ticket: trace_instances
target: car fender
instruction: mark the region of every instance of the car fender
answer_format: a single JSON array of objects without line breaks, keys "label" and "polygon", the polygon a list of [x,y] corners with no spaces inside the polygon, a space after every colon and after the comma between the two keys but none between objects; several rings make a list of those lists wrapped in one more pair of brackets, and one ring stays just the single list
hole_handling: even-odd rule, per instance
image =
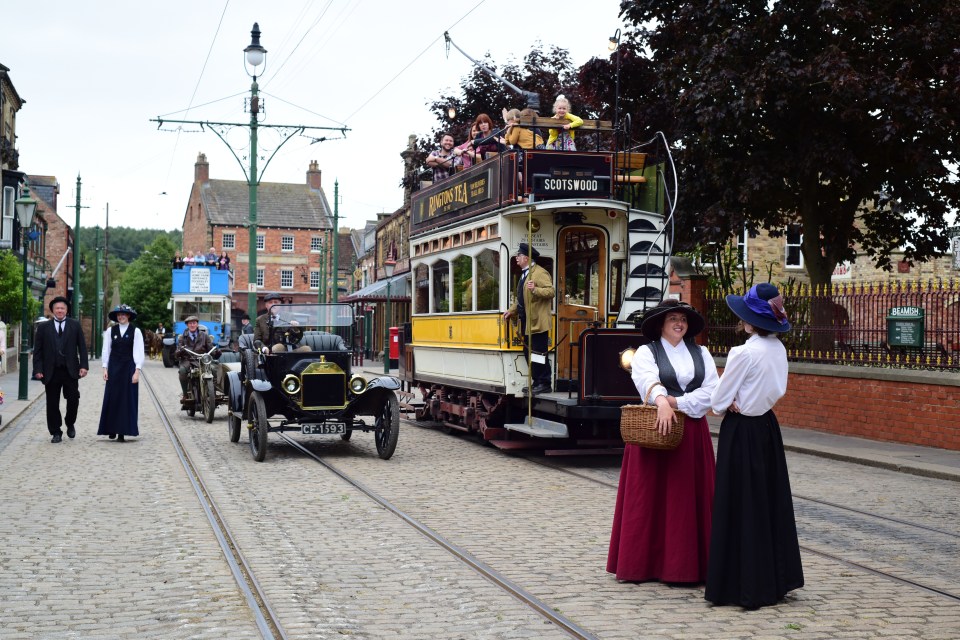
[{"label": "car fender", "polygon": [[176,338],[172,337],[168,338],[164,337],[166,338],[163,338],[163,344],[166,346],[174,346],[176,343]]},{"label": "car fender", "polygon": [[381,376],[370,381],[365,391],[354,399],[349,405],[348,410],[353,413],[363,415],[374,415],[379,413],[388,394],[392,395],[397,390],[401,388],[399,379],[388,376]]},{"label": "car fender", "polygon": [[256,379],[249,381],[251,385],[254,390],[259,392],[264,393],[272,389],[272,385],[269,381]]},{"label": "car fender", "polygon": [[376,388],[380,388],[394,391],[401,388],[401,384],[398,378],[390,376],[381,376],[371,380],[368,384],[365,393]]},{"label": "car fender", "polygon": [[242,412],[244,403],[243,390],[243,386],[241,381],[239,372],[230,370],[227,374],[227,389],[229,397],[229,405],[231,410],[235,412]]}]

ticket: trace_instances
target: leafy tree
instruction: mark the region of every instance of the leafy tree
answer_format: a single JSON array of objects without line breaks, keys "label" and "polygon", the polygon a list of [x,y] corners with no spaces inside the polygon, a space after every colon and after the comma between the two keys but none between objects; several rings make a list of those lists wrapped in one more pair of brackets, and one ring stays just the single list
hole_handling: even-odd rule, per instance
[{"label": "leafy tree", "polygon": [[170,298],[172,283],[172,275],[169,258],[174,252],[174,245],[166,235],[158,235],[139,257],[135,259],[125,271],[120,286],[121,298],[124,303],[133,307],[138,313],[137,324],[145,328],[152,328],[160,320],[169,321],[167,304]]},{"label": "leafy tree", "polygon": [[[22,319],[23,263],[10,251],[1,251],[0,256],[0,317],[10,324],[19,323]],[[33,319],[38,318],[40,304],[28,291],[28,318]]]},{"label": "leafy tree", "polygon": [[[946,248],[945,217],[957,207],[960,190],[956,175],[960,105],[955,88],[960,74],[960,5],[923,0],[907,3],[878,0],[825,1],[813,4],[751,0],[628,0],[621,3],[622,15],[635,26],[631,35],[648,56],[658,75],[645,94],[672,101],[683,193],[678,230],[688,229],[688,241],[722,240],[745,225],[778,233],[790,222],[802,225],[802,254],[813,285],[829,284],[834,266],[855,256],[855,247],[869,254],[879,267],[890,268],[890,253],[904,247],[907,259],[925,260]],[[646,101],[631,88],[631,100]]]}]

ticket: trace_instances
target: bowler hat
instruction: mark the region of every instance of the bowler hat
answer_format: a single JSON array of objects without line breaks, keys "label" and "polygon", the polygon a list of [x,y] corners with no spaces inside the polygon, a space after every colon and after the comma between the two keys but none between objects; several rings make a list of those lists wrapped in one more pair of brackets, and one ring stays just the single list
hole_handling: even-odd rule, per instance
[{"label": "bowler hat", "polygon": [[280,294],[276,293],[269,293],[264,297],[264,301],[277,300],[282,300],[282,298]]},{"label": "bowler hat", "polygon": [[520,242],[517,255],[524,255],[529,257],[533,260],[539,259],[540,255],[536,248],[529,247],[527,243]]},{"label": "bowler hat", "polygon": [[200,322],[197,316],[193,315],[190,316],[189,316],[184,319],[184,323],[188,323],[192,321],[196,322]]},{"label": "bowler hat", "polygon": [[133,321],[137,316],[137,312],[129,306],[125,304],[120,304],[110,311],[108,315],[109,319],[117,323],[117,314],[122,313],[128,316],[129,321]]},{"label": "bowler hat", "polygon": [[783,304],[783,299],[777,287],[770,283],[761,283],[750,288],[746,295],[742,296],[731,294],[726,296],[726,302],[729,308],[743,321],[755,327],[772,332],[785,332],[790,330],[791,326],[788,320]]},{"label": "bowler hat", "polygon": [[51,312],[53,309],[53,305],[56,303],[61,302],[67,305],[68,309],[70,308],[70,303],[66,297],[62,296],[57,296],[51,300],[48,306]]},{"label": "bowler hat", "polygon": [[643,316],[640,327],[644,336],[653,341],[660,339],[664,322],[668,314],[676,312],[682,313],[686,316],[688,325],[687,331],[684,337],[693,337],[700,333],[705,327],[705,322],[703,318],[690,304],[672,299],[666,299],[656,306],[646,311]]}]

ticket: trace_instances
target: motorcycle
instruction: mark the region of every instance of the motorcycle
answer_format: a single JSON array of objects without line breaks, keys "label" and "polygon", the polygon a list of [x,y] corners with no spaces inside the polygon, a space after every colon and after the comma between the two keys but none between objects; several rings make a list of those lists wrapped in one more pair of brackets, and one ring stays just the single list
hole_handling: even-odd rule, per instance
[{"label": "motorcycle", "polygon": [[217,349],[207,353],[198,353],[184,347],[180,349],[191,357],[188,373],[188,394],[182,401],[181,410],[185,410],[190,417],[194,417],[197,411],[201,411],[207,423],[212,423],[218,400],[226,401],[225,396],[219,399],[216,384],[217,370],[220,365],[215,359]]}]

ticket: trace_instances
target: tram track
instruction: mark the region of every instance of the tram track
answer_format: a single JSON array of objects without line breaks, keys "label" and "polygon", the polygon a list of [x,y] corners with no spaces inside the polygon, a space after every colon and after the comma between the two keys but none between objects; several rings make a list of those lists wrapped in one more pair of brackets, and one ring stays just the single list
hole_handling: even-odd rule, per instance
[{"label": "tram track", "polygon": [[287,640],[288,637],[248,562],[243,555],[220,510],[204,482],[200,471],[193,463],[164,407],[150,382],[149,375],[143,375],[142,380],[161,421],[168,435],[212,529],[231,572],[248,606],[252,612],[261,636],[266,640]]},{"label": "tram track", "polygon": [[[960,603],[960,594],[933,586],[880,569],[807,545],[801,544],[800,548],[807,552],[880,577],[955,601]],[[960,534],[929,526],[842,505],[819,499],[793,493],[793,499],[808,502],[890,523],[944,536],[951,539],[960,539]],[[563,467],[553,463],[528,457],[522,457],[528,462],[551,469],[616,490],[618,485],[603,479]]]}]

